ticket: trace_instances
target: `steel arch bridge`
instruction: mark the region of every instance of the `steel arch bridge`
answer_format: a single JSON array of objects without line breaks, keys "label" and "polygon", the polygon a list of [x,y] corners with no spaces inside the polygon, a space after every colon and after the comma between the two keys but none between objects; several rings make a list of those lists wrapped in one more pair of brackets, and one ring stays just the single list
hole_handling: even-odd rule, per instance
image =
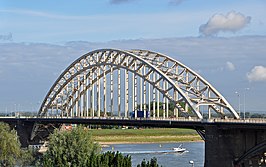
[{"label": "steel arch bridge", "polygon": [[[153,119],[160,118],[162,119],[184,117],[196,117],[203,120],[203,113],[207,114],[209,119],[214,115],[223,119],[227,113],[233,118],[238,119],[239,115],[227,101],[213,86],[197,73],[182,63],[168,56],[158,53],[146,50],[129,50],[107,49],[101,49],[87,53],[76,60],[62,72],[47,94],[38,112],[38,117],[54,116],[59,117],[120,117],[133,119],[139,117],[137,110],[143,113],[142,117]],[[39,127],[37,123],[33,129],[33,135],[38,131]],[[172,112],[168,109],[172,106]],[[135,111],[133,115],[131,111]]]}]

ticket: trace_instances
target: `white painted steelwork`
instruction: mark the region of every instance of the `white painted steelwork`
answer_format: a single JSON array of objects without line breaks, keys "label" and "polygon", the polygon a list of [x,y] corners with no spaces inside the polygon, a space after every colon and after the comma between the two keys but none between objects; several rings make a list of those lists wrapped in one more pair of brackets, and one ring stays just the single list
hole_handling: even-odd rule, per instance
[{"label": "white painted steelwork", "polygon": [[[238,119],[239,115],[219,92],[201,76],[191,69],[178,61],[172,58],[162,54],[145,50],[132,50],[126,51],[115,49],[100,49],[88,53],[82,56],[75,61],[60,75],[47,94],[38,112],[38,116],[42,117],[54,115],[64,117],[104,117],[116,115],[122,117],[131,118],[129,107],[134,111],[139,110],[143,110],[145,118],[149,111],[150,117],[157,118],[162,117],[164,118],[177,117],[181,114],[198,118],[203,119],[202,110],[207,110],[210,119],[212,110],[221,118],[225,118],[225,111],[231,113],[232,117]],[[174,115],[169,115],[169,103],[174,105]],[[33,130],[34,134],[39,129],[37,124]],[[52,111],[55,107],[57,115]],[[135,112],[135,119],[139,116]],[[125,73],[120,73],[122,69]],[[146,85],[149,86],[147,92]],[[163,102],[161,107],[159,102]],[[120,99],[124,99],[123,103]],[[148,94],[148,99],[145,95]]]}]

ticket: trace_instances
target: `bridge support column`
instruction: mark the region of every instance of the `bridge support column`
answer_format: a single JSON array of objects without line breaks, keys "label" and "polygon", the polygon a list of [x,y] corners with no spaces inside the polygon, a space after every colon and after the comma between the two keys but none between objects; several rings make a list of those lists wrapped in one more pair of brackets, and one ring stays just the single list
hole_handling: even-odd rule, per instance
[{"label": "bridge support column", "polygon": [[[29,141],[32,130],[34,124],[30,123],[27,123],[18,121],[15,128],[17,132],[18,137],[19,135],[19,140],[21,144],[21,147],[24,148],[28,147],[28,146],[30,143],[30,141]],[[12,126],[14,126],[13,124],[11,127],[13,128]]]},{"label": "bridge support column", "polygon": [[[122,70],[118,69],[118,117],[121,117],[121,71]],[[119,60],[120,62],[120,59]]]},{"label": "bridge support column", "polygon": [[[104,101],[103,99],[103,104],[104,108],[103,106],[104,117],[108,116],[107,115],[107,99],[106,84],[106,73],[105,75],[106,66],[103,67],[104,70],[103,75],[104,73],[103,80],[103,93],[104,91],[103,95]],[[105,57],[104,58],[105,60]]]},{"label": "bridge support column", "polygon": [[[144,114],[144,118],[146,118],[147,112],[146,105],[147,107],[146,98],[146,82],[143,78],[143,95],[144,93],[143,100],[143,104],[144,104],[143,108]],[[143,73],[145,76],[146,72],[146,67],[144,67],[143,69]]]},{"label": "bridge support column", "polygon": [[254,128],[246,129],[234,127],[235,128],[223,128],[217,125],[210,125],[205,127],[205,167],[248,167],[252,166],[253,167],[266,166],[265,161],[261,166],[261,157],[266,151],[266,149],[261,150],[255,154],[248,156],[237,164],[236,165],[236,161],[242,156],[247,153],[253,148],[258,145],[266,141],[266,130],[258,129]]},{"label": "bridge support column", "polygon": [[[110,98],[111,102],[110,101],[111,105],[110,103],[111,110],[110,108],[111,112],[111,116],[114,116],[114,95],[113,97],[114,94],[113,89],[114,91],[113,86],[113,67],[111,67],[110,70],[111,70],[110,73],[110,96],[111,100]],[[111,59],[112,61],[112,56]]]},{"label": "bridge support column", "polygon": [[[151,110],[152,112],[151,105],[151,86],[152,85],[148,84],[148,110],[150,113],[150,117],[151,115]],[[150,80],[150,75],[148,76],[149,78]]]},{"label": "bridge support column", "polygon": [[[128,74],[128,70],[125,70],[125,117],[128,118],[129,116],[129,83]],[[128,60],[127,63],[128,65]]]},{"label": "bridge support column", "polygon": [[[139,91],[139,96],[140,100],[138,101],[140,101],[139,106],[140,104],[139,109],[141,111],[143,111],[143,79],[141,78],[139,78],[139,85],[138,83],[139,87],[138,85]],[[139,69],[141,70],[139,70],[142,75],[142,68]]]},{"label": "bridge support column", "polygon": [[100,76],[101,72],[100,68],[98,68],[97,79],[97,85],[96,83],[97,87],[97,117],[98,117],[102,116],[100,115],[101,109],[101,83]]},{"label": "bridge support column", "polygon": [[[158,89],[157,91],[157,118],[161,117],[160,116],[160,93]],[[159,74],[158,76],[157,74],[157,81],[160,77]]]},{"label": "bridge support column", "polygon": [[[155,106],[156,98],[156,90],[154,84],[153,87],[153,118],[157,117],[156,116],[156,110]],[[155,79],[156,76],[154,72],[153,73],[153,82],[155,82],[155,81],[156,77]]]},{"label": "bridge support column", "polygon": [[[137,79],[137,74],[132,75],[134,76],[133,81],[134,79],[133,85],[134,83],[134,89],[133,87],[134,93],[134,110],[133,111],[135,112],[134,116],[135,114],[135,119],[138,117],[137,112],[138,108],[137,103],[137,84],[138,86]],[[135,62],[134,69],[136,72],[137,67],[137,63]]]},{"label": "bridge support column", "polygon": [[[95,97],[95,86],[93,83],[92,88],[92,117],[96,116],[95,115],[95,100],[96,102]],[[95,75],[94,73],[93,76],[93,80],[95,76]]]}]

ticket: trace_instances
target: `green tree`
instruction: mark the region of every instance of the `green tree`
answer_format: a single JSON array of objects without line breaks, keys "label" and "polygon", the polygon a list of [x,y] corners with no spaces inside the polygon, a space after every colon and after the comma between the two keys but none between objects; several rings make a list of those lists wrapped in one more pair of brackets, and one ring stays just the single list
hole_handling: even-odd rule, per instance
[{"label": "green tree", "polygon": [[7,124],[0,122],[0,166],[5,166],[3,167],[18,165],[22,166],[26,166],[32,163],[33,159],[32,155],[31,154],[28,150],[21,150],[20,146],[21,146],[17,135],[15,130],[11,130],[11,129],[8,124]]},{"label": "green tree", "polygon": [[88,130],[84,130],[83,127],[79,126],[79,127],[75,128],[71,131],[60,131],[56,129],[53,134],[50,135],[49,140],[49,144],[47,152],[44,155],[42,160],[41,161],[41,165],[45,167],[55,166],[59,167],[72,166],[87,166],[91,160],[90,159],[92,153],[97,154],[99,153],[99,148],[98,144],[93,142],[91,134],[86,131]]},{"label": "green tree", "polygon": [[131,156],[127,155],[128,156],[123,156],[121,153],[117,152],[111,152],[109,151],[98,155],[98,157],[97,158],[99,163],[91,166],[92,167],[131,167]]},{"label": "green tree", "polygon": [[140,165],[139,163],[137,166],[138,167],[159,167],[159,165],[156,158],[154,156],[153,159],[152,157],[150,161],[146,161],[144,158],[143,160]]},{"label": "green tree", "polygon": [[1,165],[0,166],[13,166],[16,164],[16,160],[19,159],[20,155],[20,144],[17,136],[15,130],[11,130],[8,124],[7,124],[0,122],[0,161]]},{"label": "green tree", "polygon": [[34,153],[31,151],[27,149],[23,149],[22,148],[21,153],[20,159],[17,160],[18,164],[23,167],[25,167],[23,166],[27,167],[31,165],[33,165],[33,164],[36,159],[34,157]]},{"label": "green tree", "polygon": [[37,164],[37,166],[50,167],[50,166],[59,167],[71,166],[72,167],[84,167],[82,166],[91,167],[131,167],[131,156],[124,156],[118,152],[107,152],[100,154],[99,147],[92,139],[91,133],[79,126],[79,127],[75,128],[71,131],[62,131],[56,130],[49,138],[49,144],[47,152],[43,156]]}]

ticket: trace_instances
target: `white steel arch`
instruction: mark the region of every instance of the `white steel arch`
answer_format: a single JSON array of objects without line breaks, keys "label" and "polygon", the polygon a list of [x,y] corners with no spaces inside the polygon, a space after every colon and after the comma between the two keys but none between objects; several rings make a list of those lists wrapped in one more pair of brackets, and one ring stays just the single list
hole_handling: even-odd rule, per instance
[{"label": "white steel arch", "polygon": [[[48,115],[67,117],[107,117],[107,86],[106,84],[107,80],[106,76],[110,75],[110,104],[112,116],[114,113],[114,72],[117,71],[118,83],[117,89],[118,89],[117,97],[118,107],[117,115],[121,118],[121,79],[122,79],[120,70],[124,70],[124,89],[125,109],[123,117],[130,118],[129,109],[130,102],[132,99],[132,112],[139,109],[144,110],[144,116],[148,115],[147,110],[153,111],[152,117],[161,117],[165,118],[170,117],[168,113],[168,101],[174,104],[175,108],[174,117],[179,117],[178,113],[186,113],[187,117],[191,113],[198,118],[202,120],[203,116],[202,110],[204,106],[208,106],[208,117],[211,118],[211,111],[215,111],[221,118],[225,117],[224,110],[229,111],[234,118],[238,119],[239,117],[237,113],[221,94],[209,83],[203,78],[195,72],[183,64],[165,55],[145,50],[134,50],[126,51],[115,49],[100,49],[88,53],[80,57],[69,66],[64,71],[55,82],[47,94],[42,104],[38,113],[38,117],[44,117]],[[159,109],[160,111],[159,102],[163,98],[162,110],[164,114],[160,116]],[[33,129],[32,138],[38,130],[38,123]],[[129,98],[129,84],[131,84],[132,98]],[[101,100],[101,90],[103,90],[104,98]],[[129,78],[129,71],[132,75],[132,79]],[[102,112],[101,107],[102,102],[104,107]],[[149,107],[146,106],[146,101],[148,101]],[[97,108],[95,108],[95,102],[97,102]],[[138,93],[138,87],[141,92],[142,93]],[[147,82],[149,86],[147,90]],[[153,95],[151,99],[151,91]],[[141,77],[141,80],[136,80]],[[137,113],[134,117],[137,118]],[[103,79],[103,85],[101,82]],[[96,94],[96,98],[93,96]],[[146,96],[148,93],[148,99]]]},{"label": "white steel arch", "polygon": [[[145,50],[139,50],[125,51],[114,49],[102,49],[93,51],[84,55],[75,61],[62,73],[49,91],[43,102],[38,115],[43,116],[47,113],[49,109],[55,108],[59,101],[61,101],[60,106],[58,106],[61,110],[66,109],[62,105],[66,106],[67,103],[63,104],[63,97],[68,96],[68,102],[72,99],[79,100],[79,96],[82,95],[95,84],[98,79],[111,72],[111,68],[104,71],[102,67],[108,66],[117,69],[124,68],[142,78],[153,86],[162,93],[164,97],[175,103],[177,110],[184,112],[188,112],[185,108],[179,104],[182,101],[186,103],[198,118],[203,118],[202,113],[197,109],[201,106],[206,105],[211,109],[224,116],[223,108],[227,110],[232,114],[234,118],[239,118],[238,114],[220,93],[210,84],[203,78],[195,72],[183,64],[165,55]],[[80,81],[86,82],[84,78],[90,78],[92,73],[94,73],[101,70],[100,75],[94,74],[98,77],[93,79],[90,84],[87,84],[79,94],[75,98],[74,96],[81,86],[85,84]],[[80,80],[79,75],[84,75],[83,79],[76,83],[76,87],[72,85],[71,95],[67,95],[63,92],[69,87],[69,83],[74,80]],[[155,72],[159,76],[158,79],[152,80],[148,76]],[[167,82],[170,86],[166,89],[159,85],[163,81]],[[177,93],[176,95],[182,97],[174,99],[174,95],[168,93],[172,91]],[[145,73],[139,72],[140,68],[148,69]],[[72,103],[71,109],[76,104]]]},{"label": "white steel arch", "polygon": [[[233,117],[238,119],[240,118],[238,114],[234,109],[220,93],[206,80],[194,71],[185,65],[178,61],[168,56],[163,54],[145,50],[133,50],[129,51],[137,55],[150,62],[156,67],[163,71],[173,80],[180,86],[178,87],[186,86],[190,88],[188,89],[181,88],[190,95],[191,102],[192,101],[196,103],[197,107],[201,105],[209,105],[211,109],[218,113],[222,116],[224,115],[223,108],[227,109],[233,116]],[[186,73],[191,79],[184,82],[184,77],[181,75]],[[172,63],[166,67],[166,70],[163,69],[162,62],[168,63],[166,64]],[[161,61],[153,61],[157,59]],[[218,106],[221,107],[219,110]],[[195,84],[197,88],[195,88]],[[201,89],[198,88],[201,87]]]},{"label": "white steel arch", "polygon": [[[184,92],[166,75],[156,67],[149,62],[138,56],[132,53],[115,49],[100,49],[102,50],[97,50],[89,53],[81,57],[74,62],[61,74],[52,87],[49,91],[42,104],[38,114],[41,117],[45,115],[45,113],[55,105],[62,95],[63,89],[66,88],[67,84],[80,74],[88,70],[90,71],[92,69],[93,72],[99,68],[103,65],[108,66],[116,66],[119,68],[125,68],[146,80],[150,83],[165,96],[170,100],[174,101],[172,96],[165,90],[161,88],[159,83],[163,81],[167,81],[171,87],[167,91],[173,90],[177,91],[183,99],[181,100],[186,102],[189,106],[195,113],[198,118],[202,118],[202,115],[195,109],[194,105]],[[153,71],[158,75],[160,75],[160,77],[154,81],[148,80],[146,77],[152,73]],[[144,74],[139,73],[140,68],[143,68],[144,66],[150,69]],[[176,107],[181,111],[185,112],[184,108],[178,103],[175,103]],[[90,59],[94,60],[89,64],[88,61]],[[118,61],[118,59],[122,54],[122,59]],[[126,58],[127,57],[128,64],[126,67]],[[136,69],[134,69],[133,65],[136,65]],[[104,60],[103,58],[105,54],[106,58]],[[73,89],[73,90],[77,90],[78,87]],[[93,84],[95,82],[94,78]]]}]

